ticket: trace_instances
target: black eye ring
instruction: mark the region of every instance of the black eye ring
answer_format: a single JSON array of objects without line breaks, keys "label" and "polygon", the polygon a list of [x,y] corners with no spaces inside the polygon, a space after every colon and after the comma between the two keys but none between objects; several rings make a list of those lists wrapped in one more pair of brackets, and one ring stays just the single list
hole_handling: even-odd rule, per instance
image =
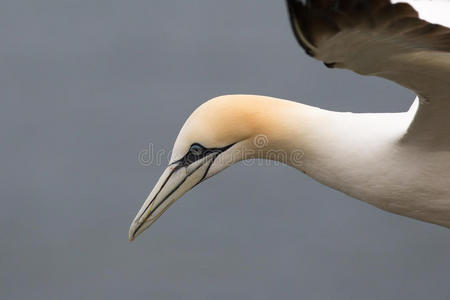
[{"label": "black eye ring", "polygon": [[195,143],[190,146],[189,150],[185,155],[184,157],[177,161],[179,165],[185,167],[200,159],[205,157],[209,155],[213,155],[215,160],[216,156],[225,151],[235,144],[235,143],[229,145],[224,147],[218,148],[206,148],[200,144],[199,143]]},{"label": "black eye ring", "polygon": [[204,150],[204,147],[198,144],[194,144],[190,146],[189,152],[195,156],[199,156],[203,154]]}]

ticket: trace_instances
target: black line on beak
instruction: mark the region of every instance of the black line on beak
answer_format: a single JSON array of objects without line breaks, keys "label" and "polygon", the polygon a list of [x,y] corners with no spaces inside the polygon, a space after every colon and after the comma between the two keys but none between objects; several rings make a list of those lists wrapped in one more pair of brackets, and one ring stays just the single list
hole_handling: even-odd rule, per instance
[{"label": "black line on beak", "polygon": [[196,185],[204,180],[211,166],[214,162],[216,158],[221,154],[219,153],[216,155],[215,155],[206,169],[202,177]]},{"label": "black line on beak", "polygon": [[[157,204],[153,210],[149,214],[143,222],[137,227],[133,233],[133,236],[135,236],[136,232],[140,229],[147,219],[150,218],[152,213],[157,210],[159,206],[165,202],[184,182],[202,166],[204,165],[200,164],[199,166],[194,169],[191,173],[184,177],[182,181],[167,194],[161,201],[161,202]],[[164,186],[175,171],[181,168],[181,165],[178,165],[171,173],[166,180],[158,192],[149,203],[139,218],[145,213],[151,204],[153,200],[154,200],[163,188]]]},{"label": "black line on beak", "polygon": [[157,197],[166,184],[170,178],[175,172],[176,171],[182,167],[181,165],[177,165],[171,172],[168,177],[167,177],[159,190],[153,198],[149,203],[145,209],[137,219],[139,220],[145,212],[149,207],[150,206],[152,201]]},{"label": "black line on beak", "polygon": [[[157,197],[173,174],[179,169],[183,167],[186,167],[190,164],[186,164],[186,157],[189,153],[185,157],[171,164],[177,164],[166,179],[159,190],[140,215],[137,219],[138,220],[140,219],[150,206],[154,199]],[[233,146],[235,143],[226,146],[221,148],[217,148],[207,149],[207,154],[213,154],[214,156],[208,166],[205,172],[202,177],[194,186],[195,186],[199,183],[204,180],[212,164],[219,155]],[[204,164],[201,164],[196,168],[189,174],[164,198],[152,211],[156,211],[159,206],[166,201],[168,197],[169,197],[185,182],[187,178],[200,168]],[[136,232],[140,229],[147,219],[151,216],[152,212],[150,212],[146,219],[137,227],[133,233],[133,236],[135,236]]]}]

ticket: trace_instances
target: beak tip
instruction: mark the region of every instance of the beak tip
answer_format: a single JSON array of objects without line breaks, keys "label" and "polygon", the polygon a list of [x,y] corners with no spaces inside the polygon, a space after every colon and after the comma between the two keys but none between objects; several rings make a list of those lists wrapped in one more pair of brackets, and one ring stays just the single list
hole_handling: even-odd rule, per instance
[{"label": "beak tip", "polygon": [[137,225],[136,227],[136,222],[134,221],[130,227],[128,235],[128,239],[130,243],[131,242],[134,241],[135,237],[138,235],[136,235],[136,231]]},{"label": "beak tip", "polygon": [[128,236],[128,238],[129,242],[133,242],[135,237],[131,232],[130,232]]}]

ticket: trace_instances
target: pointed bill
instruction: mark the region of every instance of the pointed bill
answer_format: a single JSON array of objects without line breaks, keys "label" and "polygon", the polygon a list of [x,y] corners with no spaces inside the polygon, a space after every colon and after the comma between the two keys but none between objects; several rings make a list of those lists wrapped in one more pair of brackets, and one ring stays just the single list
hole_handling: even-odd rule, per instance
[{"label": "pointed bill", "polygon": [[156,221],[170,205],[202,180],[205,179],[209,168],[218,153],[213,153],[186,166],[181,162],[176,162],[168,166],[161,176],[157,183],[144,203],[131,224],[129,231],[129,240],[131,241]]}]

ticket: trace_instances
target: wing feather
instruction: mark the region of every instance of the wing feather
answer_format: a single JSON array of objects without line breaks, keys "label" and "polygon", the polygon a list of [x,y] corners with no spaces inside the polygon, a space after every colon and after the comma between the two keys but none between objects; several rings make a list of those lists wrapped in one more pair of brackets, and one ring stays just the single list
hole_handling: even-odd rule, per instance
[{"label": "wing feather", "polygon": [[[421,103],[404,141],[423,146],[446,147],[450,150],[450,28],[442,25],[450,25],[450,1],[397,0],[392,3],[388,0],[309,0],[303,1],[287,0],[289,15],[294,33],[299,43],[305,50],[307,54],[325,63],[326,67],[334,67],[348,69],[360,74],[378,76],[395,82],[412,90],[419,96]],[[425,21],[424,17],[429,18],[431,22]]]}]

